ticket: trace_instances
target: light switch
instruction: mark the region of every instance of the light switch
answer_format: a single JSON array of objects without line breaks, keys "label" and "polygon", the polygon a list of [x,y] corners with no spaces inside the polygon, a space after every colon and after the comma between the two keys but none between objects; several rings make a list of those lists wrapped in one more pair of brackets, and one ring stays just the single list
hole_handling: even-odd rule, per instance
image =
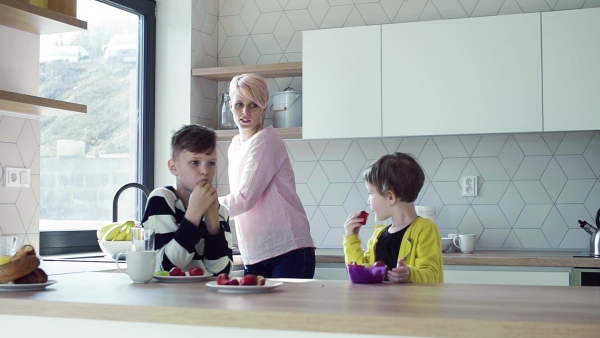
[{"label": "light switch", "polygon": [[20,186],[23,187],[30,187],[30,170],[28,169],[26,170],[21,170],[20,175]]}]

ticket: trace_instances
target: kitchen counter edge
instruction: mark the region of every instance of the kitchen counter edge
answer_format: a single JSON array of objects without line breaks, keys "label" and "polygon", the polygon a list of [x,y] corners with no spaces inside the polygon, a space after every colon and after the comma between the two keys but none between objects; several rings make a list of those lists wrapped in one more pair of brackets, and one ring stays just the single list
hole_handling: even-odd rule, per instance
[{"label": "kitchen counter edge", "polygon": [[[443,253],[443,257],[444,265],[500,266],[521,266],[544,267],[594,268],[600,268],[600,258],[578,257],[573,256],[585,254],[581,251],[519,251],[489,250],[481,250],[468,254],[452,252]],[[343,249],[316,249],[316,263],[344,263]]]}]

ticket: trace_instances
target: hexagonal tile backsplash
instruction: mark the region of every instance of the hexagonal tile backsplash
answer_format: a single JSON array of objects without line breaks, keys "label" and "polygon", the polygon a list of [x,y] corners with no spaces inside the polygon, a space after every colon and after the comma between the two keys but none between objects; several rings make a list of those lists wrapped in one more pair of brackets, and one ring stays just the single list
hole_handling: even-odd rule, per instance
[{"label": "hexagonal tile backsplash", "polygon": [[[39,166],[39,159],[40,121],[0,115],[0,177],[1,181],[0,188],[0,234],[8,234],[17,235],[19,239],[19,244],[32,244],[37,247],[39,243],[39,195],[40,190],[39,179],[40,175]],[[31,168],[31,188],[5,188],[4,183],[5,167]]]},{"label": "hexagonal tile backsplash", "polygon": [[[573,132],[569,133],[547,133],[335,140],[310,141],[290,140],[286,142],[296,175],[297,190],[310,219],[313,237],[318,247],[341,248],[343,230],[342,225],[348,213],[367,207],[367,196],[361,177],[362,170],[377,157],[386,153],[400,151],[414,154],[425,169],[427,179],[416,204],[436,206],[438,224],[443,235],[453,232],[471,232],[479,235],[477,247],[483,249],[586,249],[589,243],[589,235],[579,228],[577,219],[591,220],[600,206],[600,134],[596,132]],[[198,0],[193,3],[192,67],[208,67],[302,61],[301,31],[308,30],[416,21],[436,20],[574,9],[600,6],[600,1],[544,0],[537,1],[523,0],[412,0],[408,1],[362,0],[219,0]],[[227,90],[228,82],[214,82],[192,78],[191,121],[216,127],[216,109],[218,94]],[[219,174],[217,179],[220,193],[228,193],[226,158],[228,142],[219,143]],[[462,197],[460,187],[460,176],[478,175],[480,194],[476,197]],[[281,91],[289,86],[301,92],[303,80],[299,78],[268,79],[270,93]],[[272,124],[272,112],[268,111],[266,124]],[[366,241],[368,228],[362,236]]]},{"label": "hexagonal tile backsplash", "polygon": [[[415,204],[435,206],[437,211],[436,221],[443,235],[450,233],[475,233],[479,236],[478,249],[586,249],[589,243],[589,235],[579,228],[578,218],[591,222],[600,205],[600,182],[598,178],[600,158],[600,132],[571,132],[562,133],[451,136],[443,137],[307,141],[290,139],[285,141],[295,171],[297,190],[311,222],[312,235],[318,247],[341,248],[342,225],[349,213],[369,208],[366,191],[361,174],[364,168],[376,158],[387,153],[398,151],[410,153],[416,157],[426,172],[426,182]],[[226,167],[228,142],[220,142],[218,150],[219,173],[217,179],[220,195],[229,192]],[[475,197],[462,197],[460,181],[462,175],[477,175],[479,179],[479,194]],[[365,230],[365,238],[370,230]]]}]

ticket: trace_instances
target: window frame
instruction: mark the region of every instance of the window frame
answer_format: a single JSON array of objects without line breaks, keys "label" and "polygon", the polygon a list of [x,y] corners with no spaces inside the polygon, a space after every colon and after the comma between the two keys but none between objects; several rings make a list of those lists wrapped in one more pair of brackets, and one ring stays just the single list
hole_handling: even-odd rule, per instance
[{"label": "window frame", "polygon": [[[139,182],[152,191],[154,187],[154,151],[155,139],[154,135],[155,125],[155,75],[156,53],[156,0],[95,0],[97,1],[130,12],[140,15],[140,31],[142,38],[140,52],[140,69],[139,88],[141,95],[139,119],[140,127],[138,131],[138,158],[137,175]],[[40,255],[53,255],[92,252],[100,252],[95,230],[76,230],[74,231],[40,231],[40,238],[39,251]],[[138,203],[144,203],[145,198],[141,197]]]}]

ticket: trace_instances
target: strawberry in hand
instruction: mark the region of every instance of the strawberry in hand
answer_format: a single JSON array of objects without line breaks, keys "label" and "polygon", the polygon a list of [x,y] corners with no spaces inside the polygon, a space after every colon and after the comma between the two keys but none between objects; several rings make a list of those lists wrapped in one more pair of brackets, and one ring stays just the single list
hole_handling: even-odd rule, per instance
[{"label": "strawberry in hand", "polygon": [[363,221],[360,223],[363,225],[365,225],[369,215],[369,213],[363,210],[364,211],[361,211],[358,217],[361,218],[363,218]]}]

